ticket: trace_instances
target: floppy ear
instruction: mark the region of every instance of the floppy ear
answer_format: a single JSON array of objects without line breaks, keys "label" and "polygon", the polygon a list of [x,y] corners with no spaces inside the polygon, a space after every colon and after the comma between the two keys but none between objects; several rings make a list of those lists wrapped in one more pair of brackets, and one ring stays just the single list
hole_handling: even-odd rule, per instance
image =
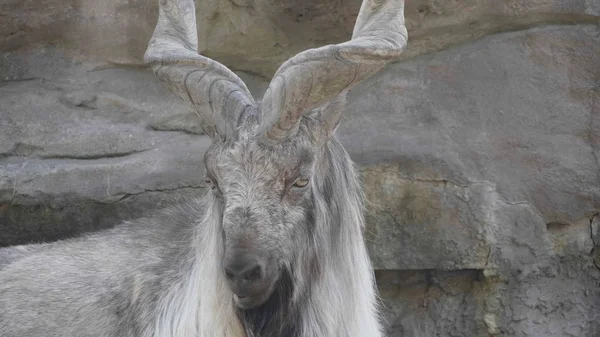
[{"label": "floppy ear", "polygon": [[294,136],[297,131],[301,116],[332,100],[330,105],[322,107],[321,114],[332,132],[338,124],[342,114],[346,91],[378,71],[401,54],[407,43],[407,33],[404,23],[404,0],[363,0],[351,40],[337,45],[330,45],[302,52],[287,61],[279,68],[265,93],[262,104],[262,118],[260,128],[262,142],[271,146]]},{"label": "floppy ear", "polygon": [[214,140],[234,137],[237,123],[241,115],[248,109],[256,109],[256,105],[249,91],[243,81],[225,66],[209,58],[197,54],[197,37],[195,7],[194,0],[159,0],[159,15],[158,22],[145,54],[144,60],[151,65],[157,77],[166,82],[171,90],[182,99],[192,104],[205,132]]}]

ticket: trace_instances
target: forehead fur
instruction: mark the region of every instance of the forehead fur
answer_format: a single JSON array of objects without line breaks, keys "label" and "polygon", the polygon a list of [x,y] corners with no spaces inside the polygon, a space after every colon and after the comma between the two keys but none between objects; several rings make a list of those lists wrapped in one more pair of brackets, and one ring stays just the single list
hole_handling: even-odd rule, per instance
[{"label": "forehead fur", "polygon": [[241,126],[235,139],[225,142],[214,142],[205,155],[207,174],[214,179],[222,180],[228,174],[242,174],[249,178],[286,176],[300,173],[310,168],[316,156],[321,149],[314,141],[315,129],[319,127],[314,119],[306,118],[301,124],[298,132],[293,138],[274,146],[268,146],[261,143],[259,137],[255,133],[255,127]]}]

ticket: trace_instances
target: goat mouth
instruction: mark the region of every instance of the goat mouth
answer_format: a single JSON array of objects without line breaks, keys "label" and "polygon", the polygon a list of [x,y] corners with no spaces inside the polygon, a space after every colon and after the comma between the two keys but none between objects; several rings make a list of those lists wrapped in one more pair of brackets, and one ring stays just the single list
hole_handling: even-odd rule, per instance
[{"label": "goat mouth", "polygon": [[271,293],[265,293],[264,295],[250,296],[239,296],[236,294],[233,295],[233,299],[236,306],[240,309],[245,310],[249,310],[257,307],[261,305],[267,301]]},{"label": "goat mouth", "polygon": [[248,310],[253,309],[262,305],[269,300],[272,295],[277,284],[277,277],[263,290],[258,292],[252,293],[233,293],[233,302],[239,309],[244,310]]}]

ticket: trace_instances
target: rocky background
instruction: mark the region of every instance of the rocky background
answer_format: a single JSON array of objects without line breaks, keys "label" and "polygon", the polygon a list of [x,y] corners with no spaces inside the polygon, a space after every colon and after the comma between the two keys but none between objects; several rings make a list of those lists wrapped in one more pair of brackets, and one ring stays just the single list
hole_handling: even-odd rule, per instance
[{"label": "rocky background", "polygon": [[[368,200],[368,244],[375,264],[390,336],[571,336],[600,337],[600,74],[600,0],[407,0],[405,9],[410,41],[404,57],[355,89],[337,135],[362,168]],[[156,21],[158,4],[152,0],[4,0],[0,5],[0,246],[30,242],[50,241],[112,226],[121,219],[130,219],[203,191],[202,156],[209,143],[189,109],[156,80],[141,60]],[[196,0],[201,52],[235,69],[259,99],[273,73],[282,62],[301,50],[349,39],[361,0]]]}]

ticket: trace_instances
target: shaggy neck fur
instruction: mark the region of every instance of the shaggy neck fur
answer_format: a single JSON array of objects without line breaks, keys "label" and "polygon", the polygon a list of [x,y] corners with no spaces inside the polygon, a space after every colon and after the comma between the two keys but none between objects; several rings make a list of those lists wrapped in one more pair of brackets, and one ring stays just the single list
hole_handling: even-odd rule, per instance
[{"label": "shaggy neck fur", "polygon": [[221,272],[220,262],[223,255],[220,210],[215,200],[208,198],[205,217],[201,224],[186,264],[179,268],[181,273],[166,296],[160,300],[154,334],[147,336],[160,337],[382,337],[377,310],[374,276],[363,238],[363,197],[359,178],[350,158],[338,141],[332,137],[326,146],[320,173],[315,174],[313,185],[311,237],[309,247],[298,255],[295,262],[284,272],[273,295],[265,304],[252,310],[242,311],[235,308],[232,302],[232,295]]}]

